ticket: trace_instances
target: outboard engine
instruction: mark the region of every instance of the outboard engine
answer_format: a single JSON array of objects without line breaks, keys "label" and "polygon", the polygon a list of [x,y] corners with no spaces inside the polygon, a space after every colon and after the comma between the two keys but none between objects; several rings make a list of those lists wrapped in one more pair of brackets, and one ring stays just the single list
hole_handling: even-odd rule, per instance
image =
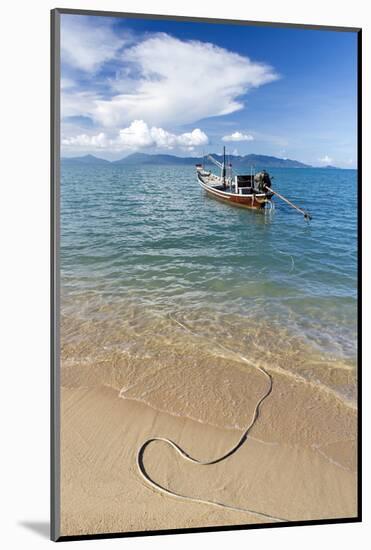
[{"label": "outboard engine", "polygon": [[270,187],[271,185],[271,180],[269,174],[264,170],[262,171],[257,173],[254,177],[254,186],[257,191],[261,192],[265,192],[267,186]]}]

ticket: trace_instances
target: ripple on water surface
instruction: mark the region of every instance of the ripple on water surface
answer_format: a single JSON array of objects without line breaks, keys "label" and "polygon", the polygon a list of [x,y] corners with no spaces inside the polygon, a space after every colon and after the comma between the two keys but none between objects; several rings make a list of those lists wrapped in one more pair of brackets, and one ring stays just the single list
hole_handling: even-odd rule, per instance
[{"label": "ripple on water surface", "polygon": [[[276,211],[267,214],[232,208],[206,197],[195,180],[193,167],[119,167],[68,167],[62,165],[61,220],[62,344],[66,363],[103,364],[117,367],[114,375],[134,391],[151,393],[149,383],[158,384],[158,393],[166,389],[159,373],[165,367],[177,369],[177,381],[184,371],[183,403],[187,401],[187,373],[196,376],[190,365],[197,365],[200,372],[212,368],[219,353],[215,341],[219,339],[256,361],[294,373],[313,383],[321,384],[349,403],[355,398],[357,246],[356,237],[356,172],[351,170],[291,169],[273,169],[275,188],[313,214],[313,220],[309,225],[295,212],[276,200]],[[168,315],[186,322],[198,335],[196,339],[175,327]],[[219,358],[225,370],[229,360]],[[141,387],[140,373],[147,378]],[[230,417],[231,426],[239,419]]]}]

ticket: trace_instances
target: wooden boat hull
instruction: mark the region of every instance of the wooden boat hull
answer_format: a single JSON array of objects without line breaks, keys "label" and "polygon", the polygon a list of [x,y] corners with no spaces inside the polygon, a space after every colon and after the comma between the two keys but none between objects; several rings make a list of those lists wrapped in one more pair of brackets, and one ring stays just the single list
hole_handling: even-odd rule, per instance
[{"label": "wooden boat hull", "polygon": [[210,197],[214,198],[221,201],[229,204],[233,206],[257,210],[265,208],[266,203],[268,202],[269,198],[266,193],[245,195],[233,193],[218,189],[212,186],[205,183],[200,175],[198,173],[198,181],[200,185]]}]

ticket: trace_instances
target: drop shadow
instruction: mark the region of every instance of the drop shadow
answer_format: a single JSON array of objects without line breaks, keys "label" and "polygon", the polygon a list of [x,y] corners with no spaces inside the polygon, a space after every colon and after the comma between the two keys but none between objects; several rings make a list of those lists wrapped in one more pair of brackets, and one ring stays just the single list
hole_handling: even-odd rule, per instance
[{"label": "drop shadow", "polygon": [[50,537],[50,523],[46,521],[21,521],[17,523],[23,527],[32,531],[40,536],[40,537],[49,539]]}]

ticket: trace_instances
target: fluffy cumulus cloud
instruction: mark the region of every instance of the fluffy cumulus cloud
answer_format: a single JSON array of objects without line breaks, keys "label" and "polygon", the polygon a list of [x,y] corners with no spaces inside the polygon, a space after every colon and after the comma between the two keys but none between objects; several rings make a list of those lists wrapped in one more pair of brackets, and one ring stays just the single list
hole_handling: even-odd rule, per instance
[{"label": "fluffy cumulus cloud", "polygon": [[254,139],[255,138],[251,135],[237,131],[233,133],[232,134],[223,136],[222,140],[226,142],[234,142],[249,141],[253,141]]},{"label": "fluffy cumulus cloud", "polygon": [[201,130],[197,128],[190,132],[179,134],[175,134],[167,131],[162,128],[154,126],[150,127],[142,120],[135,120],[127,127],[119,130],[118,134],[110,139],[104,131],[94,135],[80,134],[76,136],[62,138],[62,145],[66,147],[78,148],[82,150],[95,149],[109,149],[117,151],[136,150],[145,148],[174,149],[176,146],[182,149],[191,151],[196,147],[208,144],[208,136]]},{"label": "fluffy cumulus cloud", "polygon": [[154,126],[150,128],[143,120],[134,120],[127,128],[121,129],[119,133],[118,142],[127,147],[133,148],[150,147],[156,147],[168,149],[173,149],[176,145],[187,149],[208,144],[208,137],[204,132],[197,128],[190,132],[177,135],[167,131],[162,128]]}]

